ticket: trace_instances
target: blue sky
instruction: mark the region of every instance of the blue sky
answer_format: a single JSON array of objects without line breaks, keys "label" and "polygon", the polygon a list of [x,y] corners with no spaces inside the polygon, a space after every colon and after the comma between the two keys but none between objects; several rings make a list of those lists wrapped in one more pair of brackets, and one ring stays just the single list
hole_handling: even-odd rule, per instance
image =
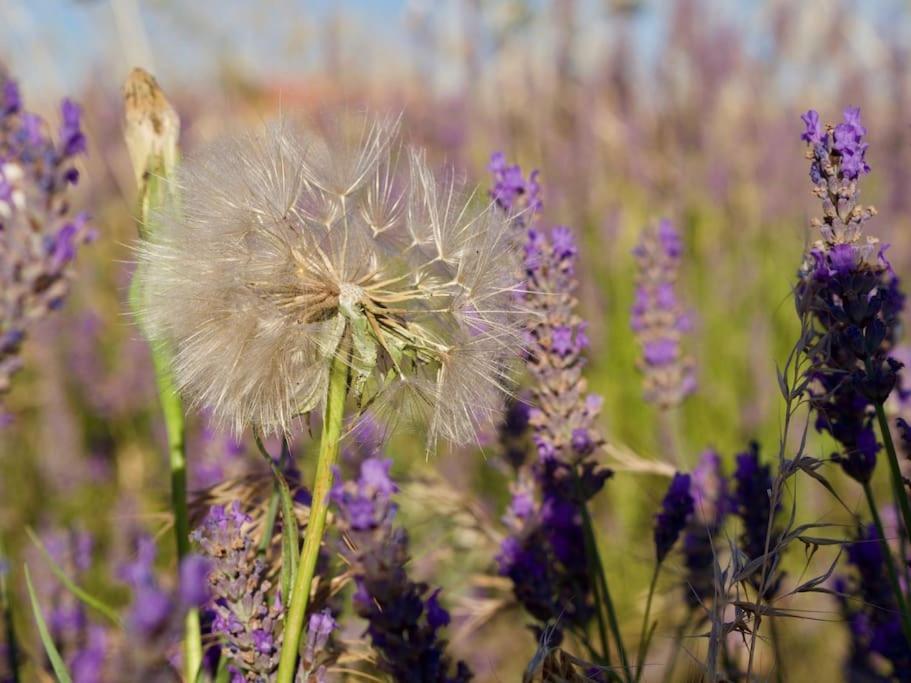
[{"label": "blue sky", "polygon": [[[220,68],[233,68],[255,78],[302,79],[324,59],[325,33],[334,10],[343,18],[346,52],[353,69],[392,72],[415,54],[409,35],[409,18],[415,17],[415,8],[427,10],[445,50],[447,37],[457,34],[464,0],[183,0],[0,0],[0,60],[7,62],[31,96],[52,98],[77,90],[88,81],[98,79],[115,88],[134,64],[149,67],[168,85],[211,79]],[[822,13],[840,3],[851,7],[873,25],[889,31],[908,27],[909,14],[905,0],[797,0],[816,4]],[[646,53],[664,39],[661,20],[671,0],[645,0],[646,9],[633,24],[638,48]],[[720,13],[749,28],[768,4],[755,0],[709,0]],[[597,25],[585,15],[600,16],[608,0],[576,0],[580,11],[580,47],[604,42]],[[486,20],[497,21],[519,0],[483,0]],[[551,7],[554,0],[528,0],[527,5],[538,9]],[[447,77],[445,63],[439,77],[444,82]],[[527,49],[537,48],[535,36]]]}]

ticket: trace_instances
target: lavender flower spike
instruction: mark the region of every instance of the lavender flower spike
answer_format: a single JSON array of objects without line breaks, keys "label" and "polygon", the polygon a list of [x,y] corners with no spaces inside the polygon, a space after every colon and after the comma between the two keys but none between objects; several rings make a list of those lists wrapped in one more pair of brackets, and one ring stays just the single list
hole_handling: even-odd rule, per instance
[{"label": "lavender flower spike", "polygon": [[69,203],[69,189],[79,178],[74,164],[75,158],[85,150],[85,140],[80,129],[80,108],[66,99],[62,106],[63,121],[56,144],[52,139],[43,120],[23,109],[17,84],[0,69],[0,288],[3,292],[0,302],[0,397],[10,389],[13,374],[21,367],[20,348],[34,322],[60,307],[68,291],[72,262],[80,245],[93,239],[94,233],[90,228],[85,214],[72,214]]},{"label": "lavender flower spike", "polygon": [[[371,457],[361,464],[359,478],[342,483],[340,479],[332,491],[332,498],[336,505],[338,526],[352,542],[342,544],[341,551],[350,564],[356,586],[354,601],[357,613],[368,622],[367,632],[376,651],[380,668],[397,680],[433,683],[464,683],[471,679],[471,672],[461,660],[454,667],[445,652],[446,642],[440,636],[439,630],[449,622],[449,615],[438,603],[438,593],[425,584],[411,581],[407,575],[408,537],[404,528],[393,526],[396,510],[392,497],[397,488],[389,476],[391,461]],[[316,625],[316,630],[329,628],[324,622]]]},{"label": "lavender flower spike", "polygon": [[208,577],[213,597],[211,608],[214,613],[213,631],[222,638],[224,655],[236,673],[235,681],[267,681],[272,679],[277,668],[282,636],[280,627],[282,611],[281,599],[270,597],[271,584],[266,577],[266,564],[256,556],[256,548],[248,529],[252,519],[242,511],[236,501],[229,509],[219,506],[212,506],[201,527],[193,532],[192,537],[200,546],[210,562],[211,570]]},{"label": "lavender flower spike", "polygon": [[845,110],[843,123],[822,132],[815,111],[803,116],[808,128],[802,137],[809,143],[810,174],[814,194],[821,200],[822,216],[811,221],[819,236],[803,259],[795,294],[798,313],[809,320],[812,335],[806,347],[811,366],[809,372],[811,405],[816,414],[816,429],[829,432],[841,446],[841,452],[833,455],[849,476],[864,484],[871,479],[879,448],[873,428],[875,406],[885,400],[896,384],[900,363],[891,356],[904,299],[898,280],[885,256],[886,245],[863,233],[864,224],[875,215],[875,209],[859,204],[859,179],[870,170],[864,159],[866,146],[858,108]]},{"label": "lavender flower spike", "polygon": [[[538,458],[520,470],[519,480],[514,487],[512,503],[505,519],[510,534],[502,543],[498,560],[500,573],[511,579],[516,598],[536,621],[552,629],[553,642],[559,642],[562,624],[585,626],[593,614],[592,580],[586,555],[578,550],[586,545],[579,508],[599,492],[612,473],[598,463],[597,456],[604,441],[597,427],[602,398],[588,393],[583,371],[588,344],[587,327],[577,312],[575,265],[579,254],[572,232],[562,225],[546,231],[535,222],[541,205],[536,172],[525,182],[518,166],[506,166],[500,154],[492,158],[495,185],[491,195],[511,199],[500,203],[503,210],[513,214],[525,207],[516,205],[517,198],[531,199],[528,209],[514,225],[523,232],[516,236],[525,244],[525,300],[532,313],[526,324],[528,344],[527,366],[532,376],[530,406],[527,412],[518,409],[510,416],[514,419],[500,434],[511,433],[511,442],[529,427]],[[508,182],[528,189],[517,195],[503,191]],[[522,459],[513,453],[511,459],[519,465]]]},{"label": "lavender flower spike", "polygon": [[657,562],[661,563],[674,545],[685,527],[694,510],[694,499],[690,491],[691,483],[691,475],[677,472],[673,477],[662,503],[662,510],[656,515],[654,535]]},{"label": "lavender flower spike", "polygon": [[682,335],[691,330],[691,314],[682,306],[675,289],[679,271],[682,247],[679,235],[670,220],[662,219],[655,228],[643,230],[639,243],[633,251],[638,269],[635,298],[631,311],[631,327],[639,340],[642,350],[639,366],[644,375],[644,393],[646,400],[666,409],[676,405],[697,388],[693,360],[684,354],[680,344]]}]

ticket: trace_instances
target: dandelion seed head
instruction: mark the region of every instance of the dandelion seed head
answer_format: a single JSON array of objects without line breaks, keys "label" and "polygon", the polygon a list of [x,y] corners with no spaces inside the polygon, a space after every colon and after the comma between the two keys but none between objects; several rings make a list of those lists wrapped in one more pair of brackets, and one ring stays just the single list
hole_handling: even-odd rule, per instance
[{"label": "dandelion seed head", "polygon": [[238,433],[252,423],[267,433],[289,432],[297,416],[320,407],[334,357],[349,364],[351,391],[378,416],[398,420],[423,419],[429,426],[431,444],[441,438],[465,444],[498,415],[523,343],[518,260],[506,217],[473,197],[454,176],[440,182],[419,150],[402,151],[396,121],[363,119],[338,123],[327,134],[299,130],[286,122],[216,142],[185,162],[176,175],[174,201],[154,216],[149,236],[138,248],[142,323],[152,339],[173,345],[178,386],[199,406],[209,406],[216,422]]}]

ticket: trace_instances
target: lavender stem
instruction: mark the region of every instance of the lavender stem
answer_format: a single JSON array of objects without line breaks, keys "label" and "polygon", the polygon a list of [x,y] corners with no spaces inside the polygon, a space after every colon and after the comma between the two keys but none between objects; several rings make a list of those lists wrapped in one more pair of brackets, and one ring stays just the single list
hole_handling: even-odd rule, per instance
[{"label": "lavender stem", "polygon": [[902,629],[907,639],[911,642],[911,623],[906,602],[902,593],[894,560],[885,535],[884,529],[870,484],[866,481],[863,485],[865,495],[883,551],[889,580],[898,605],[901,618]]},{"label": "lavender stem", "polygon": [[649,624],[651,607],[659,573],[662,565],[662,561],[657,561],[653,572],[649,587],[638,648],[637,663],[637,669],[635,679],[636,683],[640,681],[644,667],[644,660],[647,653],[647,635],[649,632]]}]

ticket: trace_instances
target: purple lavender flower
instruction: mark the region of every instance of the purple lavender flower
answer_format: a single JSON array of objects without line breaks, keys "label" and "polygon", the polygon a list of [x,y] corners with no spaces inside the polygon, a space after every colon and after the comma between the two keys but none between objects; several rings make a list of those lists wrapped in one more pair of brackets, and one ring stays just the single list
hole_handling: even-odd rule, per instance
[{"label": "purple lavender flower", "polygon": [[700,606],[714,594],[715,575],[714,570],[715,551],[713,545],[713,539],[717,538],[731,504],[727,480],[721,470],[721,458],[714,450],[707,450],[701,457],[692,474],[690,491],[694,500],[694,513],[684,532],[683,546],[684,562],[686,567],[685,596],[689,604],[694,607]]},{"label": "purple lavender flower", "polygon": [[202,425],[195,440],[194,457],[190,464],[190,482],[196,488],[205,488],[216,485],[229,477],[240,475],[247,462],[242,456],[246,450],[244,442],[231,434],[216,430],[210,410],[204,410]]},{"label": "purple lavender flower", "polygon": [[646,400],[666,409],[677,405],[696,388],[694,364],[682,351],[680,346],[681,336],[691,328],[691,317],[678,300],[675,289],[683,247],[679,235],[671,222],[663,218],[656,228],[644,230],[633,253],[637,260],[638,272],[635,299],[631,311],[631,326],[643,350],[639,366],[644,375],[644,393]]},{"label": "purple lavender flower", "polygon": [[[534,223],[540,205],[536,172],[532,174],[535,200],[515,224],[525,245],[526,305],[534,311],[527,324],[528,353],[527,364],[532,377],[527,418],[521,413],[500,433],[523,432],[527,423],[538,458],[527,464],[515,449],[524,444],[518,437],[505,442],[512,449],[508,459],[522,469],[513,491],[513,500],[504,520],[511,534],[504,540],[497,560],[501,574],[511,579],[515,596],[536,621],[552,626],[558,623],[584,626],[593,615],[592,584],[584,551],[585,541],[580,510],[603,486],[611,471],[598,465],[597,456],[604,439],[597,428],[602,399],[589,393],[582,373],[588,341],[585,323],[577,313],[575,268],[578,251],[572,232],[562,225],[546,231]],[[492,195],[497,198],[503,178],[500,168],[510,168],[510,179],[523,177],[518,166],[507,167],[501,154],[492,161],[495,185]],[[515,205],[503,201],[500,205],[508,213],[515,213]],[[559,642],[561,630],[555,626],[551,642]]]},{"label": "purple lavender flower", "polygon": [[214,615],[212,630],[221,638],[223,654],[236,672],[236,681],[269,681],[277,669],[281,642],[281,628],[282,606],[281,599],[270,597],[271,584],[266,577],[267,566],[256,554],[256,547],[248,529],[252,519],[241,510],[239,503],[234,502],[231,507],[213,506],[209,511],[202,525],[192,533],[192,538],[201,548],[211,567],[208,577],[212,598],[210,608]]},{"label": "purple lavender flower", "polygon": [[827,135],[820,122],[820,118],[818,112],[814,110],[810,110],[800,116],[804,122],[806,127],[805,132],[801,134],[801,139],[808,143],[815,145],[823,143]]},{"label": "purple lavender flower", "polygon": [[303,672],[303,680],[312,683],[328,683],[326,665],[320,661],[321,654],[327,647],[330,637],[339,626],[328,608],[311,615],[308,625],[306,641],[307,642],[301,665]]},{"label": "purple lavender flower", "polygon": [[657,562],[661,564],[683,531],[694,510],[694,499],[690,491],[691,485],[691,478],[689,474],[678,473],[674,475],[662,502],[662,510],[656,515],[654,533]]},{"label": "purple lavender flower", "polygon": [[0,109],[0,284],[4,292],[0,305],[0,396],[10,389],[12,376],[20,367],[19,351],[28,330],[36,320],[59,308],[68,290],[69,266],[75,256],[78,246],[91,240],[93,235],[84,214],[71,215],[67,194],[68,186],[76,182],[78,177],[73,158],[85,150],[85,140],[80,128],[78,105],[64,99],[61,115],[63,120],[57,144],[48,136],[44,122],[36,115],[23,111],[18,88],[0,69],[0,90],[3,94],[3,105]]},{"label": "purple lavender flower", "polygon": [[172,614],[176,607],[171,596],[159,583],[154,568],[157,551],[153,538],[143,535],[137,542],[137,552],[134,560],[122,566],[119,573],[122,580],[129,585],[133,592],[133,599],[126,618],[128,630],[142,641],[150,641],[164,632],[170,624]]},{"label": "purple lavender flower", "polygon": [[[769,557],[766,562],[772,567],[767,569],[765,591],[763,597],[767,599],[776,593],[783,577],[775,574],[775,562],[771,552],[775,549],[777,530],[773,522],[771,527],[772,535],[769,536],[770,520],[778,511],[778,505],[773,511],[770,496],[772,488],[771,468],[768,464],[762,465],[760,461],[758,443],[752,442],[748,450],[737,456],[734,477],[735,486],[732,500],[733,510],[742,520],[742,532],[739,540],[741,549],[750,560],[755,560],[766,555],[768,546]],[[762,571],[758,569],[752,580],[758,591],[760,586]]]},{"label": "purple lavender flower", "polygon": [[[863,236],[863,226],[876,212],[859,204],[858,179],[869,170],[864,160],[866,129],[860,124],[859,109],[847,109],[841,123],[817,141],[812,141],[808,152],[815,195],[821,199],[823,218],[812,221],[820,236],[806,254],[794,295],[799,315],[807,317],[812,326],[806,350],[811,366],[808,372],[810,403],[816,414],[816,429],[829,432],[841,447],[841,452],[833,455],[848,475],[862,483],[870,482],[879,448],[872,426],[875,405],[885,400],[895,387],[900,363],[891,356],[904,299],[895,275],[876,237]],[[804,120],[814,117],[808,112]]]},{"label": "purple lavender flower", "polygon": [[108,654],[108,635],[105,629],[96,625],[90,625],[88,629],[87,641],[85,647],[75,653],[69,662],[69,667],[72,677],[73,683],[97,683],[104,680],[104,672]]},{"label": "purple lavender flower", "polygon": [[848,563],[856,569],[854,575],[836,577],[835,588],[844,618],[850,624],[851,652],[845,667],[856,676],[851,680],[871,680],[878,668],[874,665],[871,655],[875,653],[889,662],[893,670],[887,680],[911,680],[911,645],[907,642],[900,624],[897,605],[888,580],[883,548],[875,524],[858,530],[857,538],[846,547]]},{"label": "purple lavender flower", "polygon": [[362,462],[358,479],[343,482],[339,477],[331,494],[337,508],[338,527],[352,542],[341,544],[341,552],[349,562],[356,586],[354,601],[357,613],[368,622],[367,632],[378,656],[378,665],[396,680],[459,683],[470,680],[471,673],[463,661],[453,664],[445,652],[446,643],[438,632],[448,621],[448,615],[438,602],[438,591],[431,592],[426,584],[410,581],[406,571],[408,560],[408,537],[405,530],[393,526],[396,508],[390,497],[398,489],[389,476],[389,460],[369,459]]},{"label": "purple lavender flower", "polygon": [[494,176],[494,186],[491,191],[491,196],[500,208],[510,215],[516,216],[520,222],[530,221],[532,216],[540,210],[541,204],[537,170],[532,171],[526,180],[523,176],[521,169],[518,165],[507,165],[503,152],[497,152],[492,155],[488,168]]},{"label": "purple lavender flower", "polygon": [[180,587],[179,595],[181,603],[187,607],[200,607],[207,603],[210,597],[210,591],[208,579],[211,568],[211,563],[208,559],[198,555],[190,554],[183,558],[179,567]]}]

